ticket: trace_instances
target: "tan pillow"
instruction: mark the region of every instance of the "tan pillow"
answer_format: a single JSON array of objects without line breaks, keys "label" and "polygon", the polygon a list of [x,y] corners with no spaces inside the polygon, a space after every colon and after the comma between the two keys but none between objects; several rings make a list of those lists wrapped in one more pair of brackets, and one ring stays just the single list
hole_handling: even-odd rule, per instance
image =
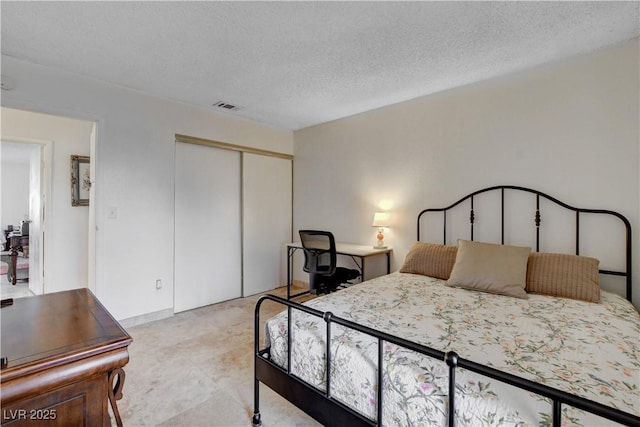
[{"label": "tan pillow", "polygon": [[405,258],[404,263],[400,269],[401,273],[410,273],[419,274],[442,279],[448,279],[456,259],[457,247],[420,242],[416,242],[409,251]]},{"label": "tan pillow", "polygon": [[456,260],[451,275],[446,284],[450,286],[521,298],[528,298],[525,289],[528,256],[532,250],[528,247],[523,247],[459,240]]},{"label": "tan pillow", "polygon": [[526,291],[534,293],[561,297],[582,300],[590,302],[598,302],[600,298],[599,265],[599,260],[593,258],[566,254],[544,253],[533,253],[529,256],[527,274]]}]

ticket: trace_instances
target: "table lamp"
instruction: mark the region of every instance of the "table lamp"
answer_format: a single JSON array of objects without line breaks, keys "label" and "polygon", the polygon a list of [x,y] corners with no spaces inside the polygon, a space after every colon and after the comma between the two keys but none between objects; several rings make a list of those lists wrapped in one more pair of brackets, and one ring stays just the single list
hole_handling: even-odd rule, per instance
[{"label": "table lamp", "polygon": [[383,228],[389,226],[389,222],[390,216],[389,212],[385,212],[377,211],[374,215],[372,226],[378,228],[377,240],[377,244],[373,249],[385,249],[388,247],[384,245],[384,239]]}]

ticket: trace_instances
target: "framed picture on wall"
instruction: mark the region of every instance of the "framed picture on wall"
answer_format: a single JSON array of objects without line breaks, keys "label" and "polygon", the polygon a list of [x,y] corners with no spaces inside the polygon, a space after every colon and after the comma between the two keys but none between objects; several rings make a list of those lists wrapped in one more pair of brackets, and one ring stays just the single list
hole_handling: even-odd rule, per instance
[{"label": "framed picture on wall", "polygon": [[89,206],[89,197],[91,185],[90,174],[90,156],[71,155],[71,192],[72,206]]}]

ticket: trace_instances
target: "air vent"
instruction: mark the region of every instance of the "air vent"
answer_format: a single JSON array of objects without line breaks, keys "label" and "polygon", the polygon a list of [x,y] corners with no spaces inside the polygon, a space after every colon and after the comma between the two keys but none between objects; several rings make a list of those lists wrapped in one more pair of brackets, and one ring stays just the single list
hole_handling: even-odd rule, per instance
[{"label": "air vent", "polygon": [[219,101],[213,104],[213,106],[217,108],[229,111],[237,110],[240,108],[237,106],[223,101]]}]

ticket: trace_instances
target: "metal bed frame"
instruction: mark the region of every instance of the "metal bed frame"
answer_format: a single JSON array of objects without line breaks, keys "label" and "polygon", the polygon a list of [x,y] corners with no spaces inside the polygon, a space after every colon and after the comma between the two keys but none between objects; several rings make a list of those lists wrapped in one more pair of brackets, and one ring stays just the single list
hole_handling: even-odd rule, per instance
[{"label": "metal bed frame", "polygon": [[470,199],[470,210],[469,214],[470,232],[469,240],[474,240],[474,233],[475,217],[474,202],[475,196],[492,191],[500,191],[501,195],[501,244],[505,243],[505,234],[504,230],[505,218],[505,190],[515,190],[534,194],[536,199],[536,208],[534,218],[534,222],[536,230],[535,249],[538,253],[540,246],[540,233],[542,218],[540,207],[540,199],[544,198],[568,210],[575,212],[575,254],[580,256],[580,234],[581,226],[580,222],[581,214],[594,214],[611,215],[621,220],[625,227],[625,271],[598,270],[602,274],[626,277],[626,298],[632,302],[631,234],[631,225],[627,218],[620,213],[610,210],[579,208],[571,206],[557,199],[542,192],[528,188],[508,185],[501,185],[478,190],[464,197],[447,207],[426,209],[420,212],[417,219],[417,240],[420,241],[421,237],[420,225],[422,216],[430,212],[442,212],[444,221],[443,232],[443,245],[447,242],[446,228],[447,224],[447,212],[465,201]]},{"label": "metal bed frame", "polygon": [[[377,420],[369,419],[332,397],[330,375],[326,375],[326,390],[320,390],[291,374],[291,328],[292,310],[298,310],[323,319],[326,324],[326,362],[328,371],[340,368],[332,366],[330,349],[332,324],[338,324],[372,336],[378,340],[378,384],[382,384],[383,366],[383,342],[388,342],[445,362],[449,369],[448,412],[448,427],[455,427],[455,409],[456,405],[455,386],[456,368],[462,368],[543,396],[552,401],[552,426],[559,427],[562,421],[562,405],[569,405],[618,423],[630,426],[640,426],[640,417],[602,404],[464,359],[452,351],[444,352],[403,339],[350,321],[334,315],[330,312],[324,312],[272,295],[264,295],[256,304],[254,322],[255,331],[254,354],[254,403],[253,426],[262,425],[259,403],[259,386],[261,382],[269,387],[322,424],[333,426],[377,426],[382,424],[383,387],[377,387]],[[536,231],[536,251],[539,250],[541,221],[540,198],[544,198],[574,212],[576,216],[576,236],[575,253],[580,254],[580,214],[601,214],[615,216],[623,222],[626,234],[625,251],[625,271],[600,270],[600,273],[626,277],[626,298],[631,302],[631,227],[627,218],[617,212],[606,210],[575,208],[539,191],[523,187],[502,185],[479,190],[444,208],[426,209],[419,213],[417,223],[417,237],[420,242],[420,222],[423,215],[430,212],[442,212],[444,216],[444,240],[446,244],[446,224],[447,212],[466,200],[470,200],[470,237],[473,241],[475,217],[474,197],[482,193],[497,190],[501,192],[502,229],[501,238],[504,245],[504,230],[505,190],[515,190],[533,193],[536,198],[536,209],[534,220]],[[286,370],[270,360],[270,347],[260,349],[260,310],[263,302],[269,300],[287,307],[288,313],[288,361]]]}]

